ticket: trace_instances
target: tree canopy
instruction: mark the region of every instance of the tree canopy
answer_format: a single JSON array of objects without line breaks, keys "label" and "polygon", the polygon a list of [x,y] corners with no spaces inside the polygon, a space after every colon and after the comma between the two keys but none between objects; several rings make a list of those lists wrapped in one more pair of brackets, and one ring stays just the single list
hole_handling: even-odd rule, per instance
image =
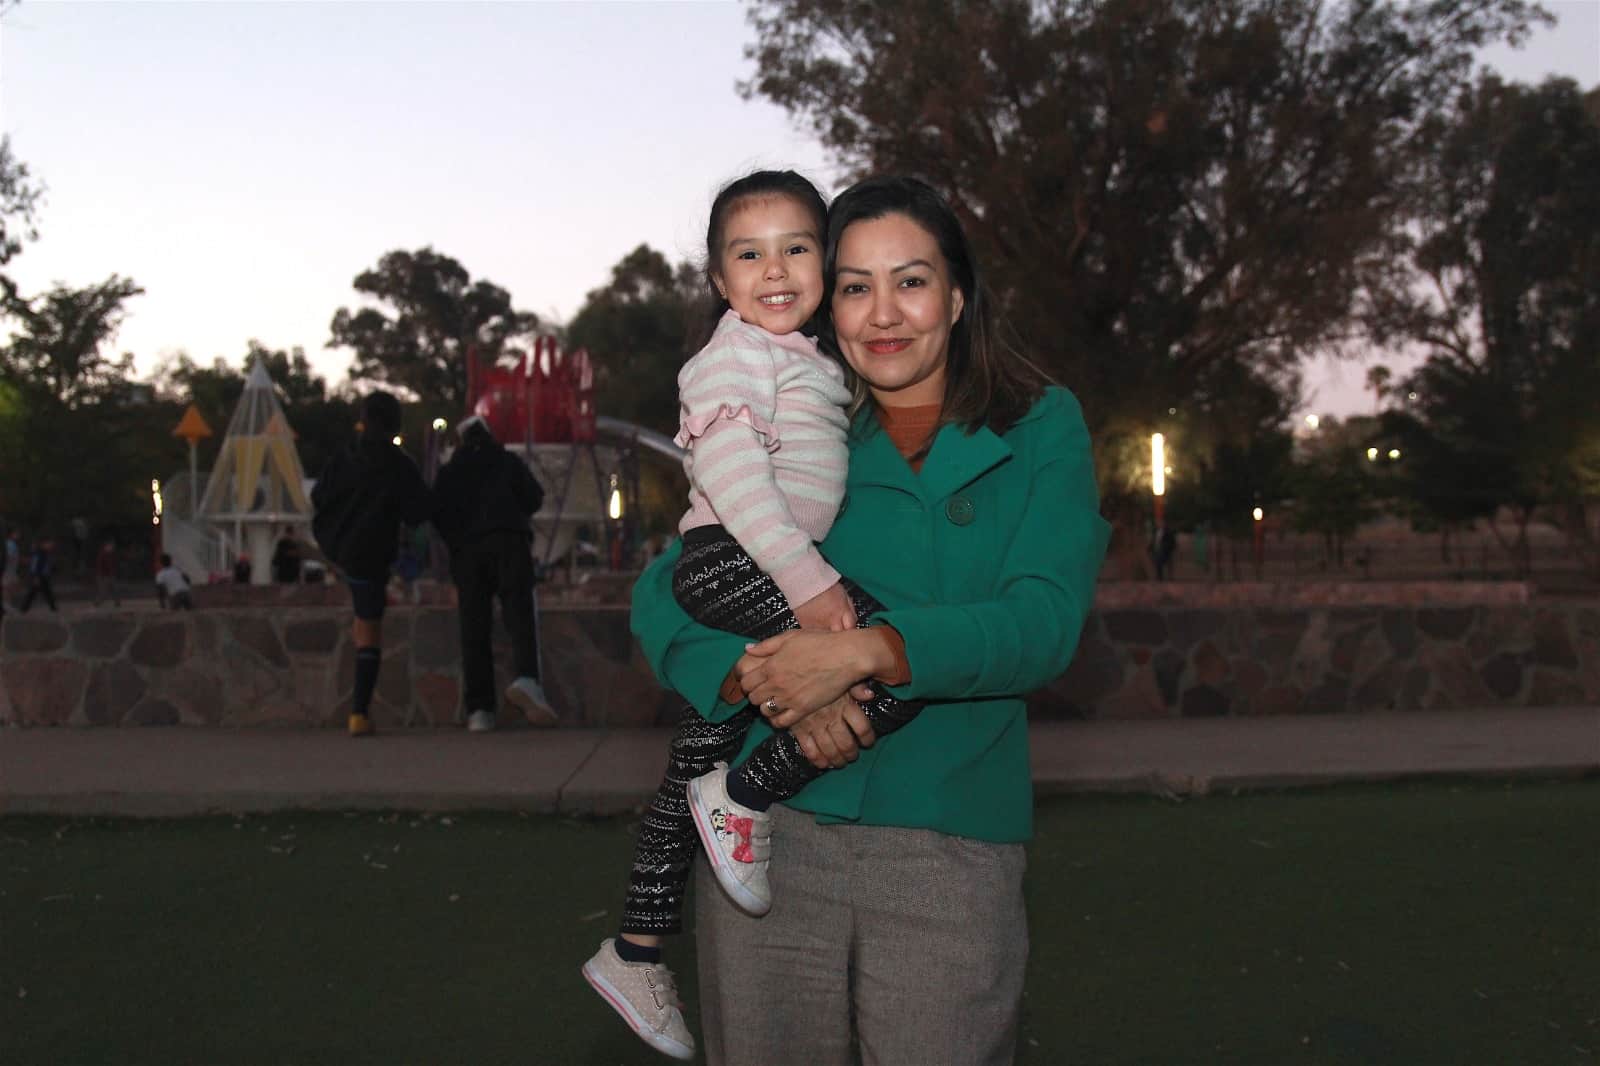
[{"label": "tree canopy", "polygon": [[511,341],[530,335],[539,324],[535,314],[514,309],[509,292],[484,279],[473,280],[461,263],[428,247],[414,252],[396,250],[383,255],[375,269],[362,272],[354,280],[354,289],[385,307],[339,308],[332,320],[330,345],[354,350],[351,377],[371,379],[398,388],[450,418],[459,417],[467,406],[467,353],[492,362],[500,357]]},{"label": "tree canopy", "polygon": [[[0,136],[0,267],[4,267],[22,249],[24,240],[36,239],[35,211],[44,191],[33,179],[27,166],[13,156],[9,136]],[[16,296],[16,288],[4,271],[0,269],[0,302],[8,302]]]},{"label": "tree canopy", "polygon": [[584,304],[566,329],[569,346],[587,348],[595,366],[597,406],[605,413],[669,434],[676,433],[678,412],[676,376],[694,341],[695,317],[701,311],[703,283],[698,272],[687,262],[674,268],[662,254],[642,244],[613,266],[610,283],[589,293]]},{"label": "tree canopy", "polygon": [[758,68],[743,90],[777,103],[807,122],[840,162],[856,172],[910,172],[932,181],[961,212],[1002,304],[1031,351],[1081,396],[1098,447],[1110,453],[1158,428],[1164,412],[1189,402],[1219,363],[1237,359],[1266,374],[1292,366],[1311,350],[1344,338],[1361,292],[1392,283],[1392,251],[1404,228],[1401,193],[1416,163],[1419,134],[1469,68],[1473,50],[1498,39],[1520,40],[1540,12],[1521,0],[1326,1],[1320,0],[938,0],[906,6],[831,0],[760,0],[750,14],[759,42],[748,50]]},{"label": "tree canopy", "polygon": [[[1413,490],[1441,523],[1492,515],[1499,506],[1510,507],[1519,519],[1515,555],[1526,565],[1526,525],[1536,507],[1547,506],[1600,565],[1584,514],[1585,502],[1600,497],[1600,248],[1600,185],[1600,121],[1595,113],[1600,90],[1584,96],[1571,81],[1550,80],[1537,87],[1509,85],[1489,75],[1457,93],[1450,112],[1437,117],[1430,137],[1439,147],[1424,159],[1416,188],[1409,265],[1424,283],[1390,291],[1372,310],[1373,335],[1400,345],[1420,346],[1428,355],[1386,417],[1393,432],[1405,436],[1416,459]],[[1426,484],[1452,463],[1473,473]]]}]

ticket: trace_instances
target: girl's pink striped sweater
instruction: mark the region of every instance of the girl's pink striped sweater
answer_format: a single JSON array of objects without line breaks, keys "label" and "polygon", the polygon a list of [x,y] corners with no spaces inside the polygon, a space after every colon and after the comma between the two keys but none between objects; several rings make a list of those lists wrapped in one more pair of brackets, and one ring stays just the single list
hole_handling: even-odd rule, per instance
[{"label": "girl's pink striped sweater", "polygon": [[680,522],[679,531],[722,523],[795,607],[820,594],[840,578],[814,546],[829,532],[843,496],[848,463],[846,406],[850,397],[840,365],[818,351],[816,341],[797,333],[778,336],[743,320],[731,309],[721,319],[709,343],[685,364],[679,374],[680,428],[676,442],[689,450],[683,464],[690,481],[689,509]]}]

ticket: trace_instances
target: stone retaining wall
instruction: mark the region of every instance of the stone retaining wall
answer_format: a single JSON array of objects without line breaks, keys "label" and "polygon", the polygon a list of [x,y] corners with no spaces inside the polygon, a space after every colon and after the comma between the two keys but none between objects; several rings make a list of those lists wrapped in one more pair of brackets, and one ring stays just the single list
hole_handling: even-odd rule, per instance
[{"label": "stone retaining wall", "polygon": [[[1514,604],[1497,606],[1101,609],[1090,616],[1074,665],[1061,678],[1029,700],[1033,716],[1122,718],[1551,705],[1600,702],[1600,607],[1580,604]],[[0,637],[0,725],[341,725],[349,706],[353,669],[347,608],[306,606],[165,613],[145,610],[5,617]],[[681,703],[656,685],[628,631],[626,608],[547,608],[543,611],[545,683],[565,725],[616,727],[673,722]],[[433,726],[455,722],[460,698],[459,647],[454,611],[440,607],[392,608],[385,622],[385,657],[373,712],[380,726]],[[508,649],[501,645],[496,661],[509,663]]]}]

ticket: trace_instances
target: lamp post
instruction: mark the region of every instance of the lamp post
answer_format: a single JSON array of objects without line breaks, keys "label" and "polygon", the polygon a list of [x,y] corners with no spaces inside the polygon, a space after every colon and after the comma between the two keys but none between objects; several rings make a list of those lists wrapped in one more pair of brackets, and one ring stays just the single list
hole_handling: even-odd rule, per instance
[{"label": "lamp post", "polygon": [[1261,579],[1264,562],[1264,531],[1263,527],[1264,513],[1263,509],[1258,506],[1252,510],[1253,528],[1253,560],[1257,580]]},{"label": "lamp post", "polygon": [[1155,524],[1158,529],[1164,525],[1165,469],[1165,443],[1163,433],[1157,432],[1151,435],[1151,479]]},{"label": "lamp post", "polygon": [[151,528],[152,542],[152,574],[159,568],[159,560],[162,544],[161,518],[163,511],[163,498],[159,480],[152,478],[150,486],[152,505],[152,524]]}]

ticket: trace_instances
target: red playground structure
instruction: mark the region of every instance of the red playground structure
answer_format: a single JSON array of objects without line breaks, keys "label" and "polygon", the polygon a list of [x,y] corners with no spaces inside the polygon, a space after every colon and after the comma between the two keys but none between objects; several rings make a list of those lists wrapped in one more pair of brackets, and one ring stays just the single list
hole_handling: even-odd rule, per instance
[{"label": "red playground structure", "polygon": [[468,353],[468,413],[485,419],[496,438],[524,460],[546,489],[546,501],[534,524],[543,541],[541,565],[548,568],[556,557],[572,551],[568,561],[574,564],[580,547],[595,554],[597,562],[619,570],[632,539],[632,508],[624,505],[624,497],[638,500],[637,433],[598,449],[593,365],[586,350],[564,351],[555,337],[543,336],[514,365],[502,366]]},{"label": "red playground structure", "polygon": [[485,418],[496,438],[505,443],[592,443],[595,439],[594,372],[586,349],[564,352],[555,337],[545,336],[536,339],[531,355],[525,352],[514,366],[483,365],[474,351],[467,359],[469,413]]}]

